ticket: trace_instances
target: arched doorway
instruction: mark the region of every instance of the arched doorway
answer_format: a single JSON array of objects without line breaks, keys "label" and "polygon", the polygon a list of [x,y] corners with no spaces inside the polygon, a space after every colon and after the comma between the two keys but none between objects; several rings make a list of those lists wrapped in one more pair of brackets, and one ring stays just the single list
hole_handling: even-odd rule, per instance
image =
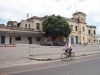
[{"label": "arched doorway", "polygon": [[78,44],[78,36],[76,36],[76,44]]},{"label": "arched doorway", "polygon": [[75,36],[71,35],[71,44],[74,44],[74,37]]}]

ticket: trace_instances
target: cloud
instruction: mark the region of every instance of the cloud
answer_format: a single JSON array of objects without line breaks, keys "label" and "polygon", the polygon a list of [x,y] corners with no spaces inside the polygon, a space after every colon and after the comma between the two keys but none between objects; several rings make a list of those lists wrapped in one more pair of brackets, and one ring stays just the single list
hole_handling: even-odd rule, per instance
[{"label": "cloud", "polygon": [[[20,21],[22,19],[26,19],[27,12],[28,14],[29,12],[30,16],[42,16],[54,14],[59,15],[66,17],[72,17],[72,15],[75,11],[75,0],[0,0],[0,18],[1,18],[7,21],[10,20],[16,20]],[[86,13],[87,17],[87,23],[91,25],[96,25],[94,26],[100,27],[99,24],[100,24],[99,19],[100,21],[100,14],[99,16],[100,11],[99,6],[100,8],[100,0],[76,0],[76,9],[77,11],[81,11],[85,13]],[[3,22],[0,21],[0,24],[1,23],[5,22],[6,21],[1,21]],[[97,28],[98,33],[100,33],[98,29]]]}]

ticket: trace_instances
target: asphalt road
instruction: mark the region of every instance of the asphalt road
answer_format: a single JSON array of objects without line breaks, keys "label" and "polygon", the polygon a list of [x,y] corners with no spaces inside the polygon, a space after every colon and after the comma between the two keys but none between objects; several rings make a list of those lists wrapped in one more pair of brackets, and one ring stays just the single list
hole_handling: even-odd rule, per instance
[{"label": "asphalt road", "polygon": [[13,74],[9,74],[12,75],[100,75],[100,55],[95,55],[97,56],[91,56],[87,58],[88,57],[83,58],[70,61],[64,62],[66,61],[60,62],[60,61],[47,64],[42,64],[41,68],[40,66],[37,68],[21,72]]}]

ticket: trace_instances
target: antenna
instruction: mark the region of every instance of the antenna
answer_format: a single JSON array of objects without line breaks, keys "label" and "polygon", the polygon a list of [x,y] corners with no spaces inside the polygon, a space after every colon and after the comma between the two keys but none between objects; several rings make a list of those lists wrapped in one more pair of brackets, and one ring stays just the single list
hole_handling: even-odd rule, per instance
[{"label": "antenna", "polygon": [[29,13],[27,13],[27,18],[29,18]]},{"label": "antenna", "polygon": [[76,0],[75,1],[75,13],[76,11]]}]

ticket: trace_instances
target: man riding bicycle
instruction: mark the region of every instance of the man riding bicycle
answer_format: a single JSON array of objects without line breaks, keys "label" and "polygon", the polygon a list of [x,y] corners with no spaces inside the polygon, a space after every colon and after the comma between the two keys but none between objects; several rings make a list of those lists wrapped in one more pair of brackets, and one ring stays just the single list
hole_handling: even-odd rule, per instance
[{"label": "man riding bicycle", "polygon": [[68,42],[67,42],[64,47],[65,52],[69,53],[69,56],[68,57],[72,56],[71,55],[72,49],[72,45]]}]

